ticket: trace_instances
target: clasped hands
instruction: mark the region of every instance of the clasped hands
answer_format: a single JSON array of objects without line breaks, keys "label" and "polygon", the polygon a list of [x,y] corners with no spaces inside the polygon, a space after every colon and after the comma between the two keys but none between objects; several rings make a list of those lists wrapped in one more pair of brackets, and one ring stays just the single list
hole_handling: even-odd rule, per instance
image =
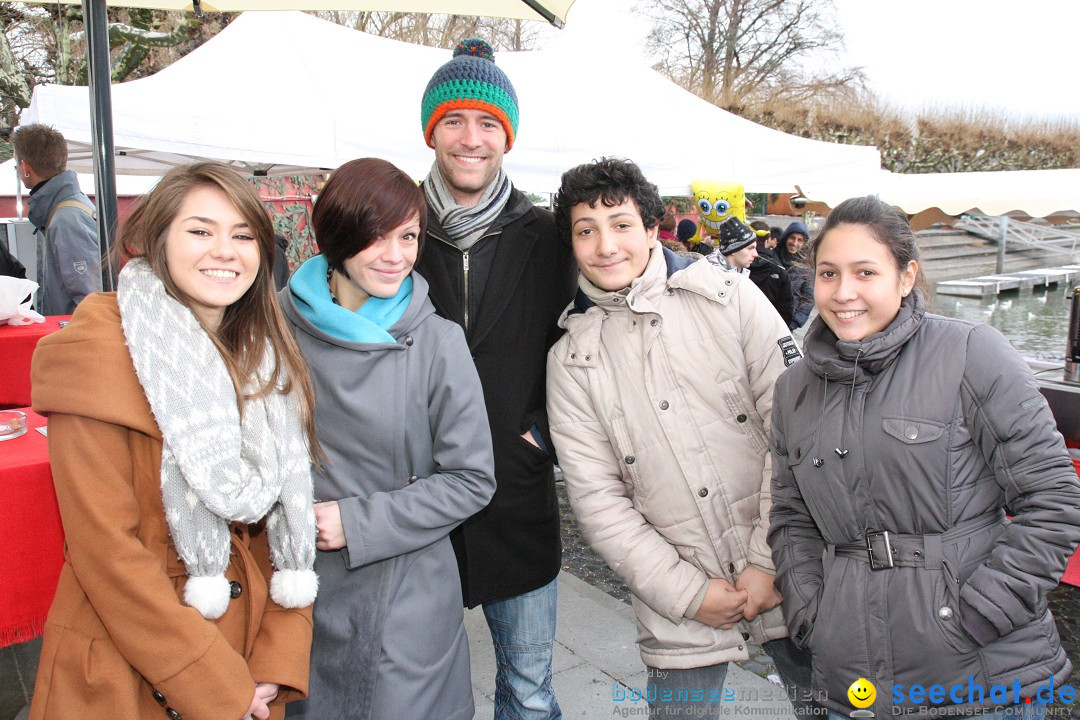
[{"label": "clasped hands", "polygon": [[753,620],[761,613],[778,606],[783,600],[774,585],[774,576],[753,566],[747,566],[737,579],[734,585],[724,579],[709,578],[705,597],[694,619],[710,626],[729,630],[738,620]]}]

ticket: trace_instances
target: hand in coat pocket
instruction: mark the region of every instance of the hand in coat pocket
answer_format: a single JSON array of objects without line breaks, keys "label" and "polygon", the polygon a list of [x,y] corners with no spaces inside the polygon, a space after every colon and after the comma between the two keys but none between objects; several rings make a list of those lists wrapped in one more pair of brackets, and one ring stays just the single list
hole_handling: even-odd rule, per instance
[{"label": "hand in coat pocket", "polygon": [[326,551],[342,549],[346,544],[337,500],[317,503],[314,505],[317,529],[316,546],[318,550]]}]

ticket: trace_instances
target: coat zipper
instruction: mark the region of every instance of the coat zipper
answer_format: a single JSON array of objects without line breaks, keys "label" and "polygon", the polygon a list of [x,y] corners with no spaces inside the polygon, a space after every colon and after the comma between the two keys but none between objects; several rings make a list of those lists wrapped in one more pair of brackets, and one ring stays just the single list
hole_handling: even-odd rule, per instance
[{"label": "coat zipper", "polygon": [[[464,283],[463,290],[463,300],[462,313],[464,321],[464,329],[468,335],[470,324],[470,318],[469,311],[470,307],[469,256],[469,250],[463,251],[458,248],[450,241],[430,232],[431,236],[462,254],[463,279]],[[484,240],[485,238],[498,235],[500,233],[490,233],[492,234],[482,236],[477,242]]]}]

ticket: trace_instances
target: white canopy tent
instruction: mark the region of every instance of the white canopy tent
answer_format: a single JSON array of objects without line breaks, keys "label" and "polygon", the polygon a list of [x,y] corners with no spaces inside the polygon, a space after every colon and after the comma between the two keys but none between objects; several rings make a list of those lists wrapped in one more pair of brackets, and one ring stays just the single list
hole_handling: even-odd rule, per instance
[{"label": "white canopy tent", "polygon": [[1080,212],[1080,169],[1056,169],[1051,170],[911,174],[896,174],[883,171],[876,176],[858,182],[807,184],[801,186],[807,197],[834,207],[847,197],[876,193],[885,201],[902,209],[910,215],[932,208],[937,208],[947,215],[956,216],[973,212],[994,216],[1016,213],[1039,217]]},{"label": "white canopy tent", "polygon": [[[418,179],[426,175],[434,154],[423,142],[419,113],[421,94],[433,71],[450,58],[450,52],[371,36],[297,12],[246,13],[197,50],[151,77],[112,86],[117,173],[160,175],[170,165],[196,158],[220,159],[252,172],[289,173],[304,169],[333,168],[350,159],[365,156],[385,157]],[[517,186],[535,192],[554,192],[565,169],[603,155],[627,156],[639,163],[664,194],[686,194],[693,179],[741,181],[748,191],[790,191],[795,184],[833,184],[879,174],[880,156],[875,148],[813,141],[770,130],[723,111],[674,85],[640,62],[592,58],[565,43],[554,42],[547,50],[495,55],[517,89],[521,114],[518,140],[504,164]],[[85,87],[39,86],[20,122],[49,122],[64,134],[71,145],[71,167],[81,172],[91,170],[91,131]]]}]

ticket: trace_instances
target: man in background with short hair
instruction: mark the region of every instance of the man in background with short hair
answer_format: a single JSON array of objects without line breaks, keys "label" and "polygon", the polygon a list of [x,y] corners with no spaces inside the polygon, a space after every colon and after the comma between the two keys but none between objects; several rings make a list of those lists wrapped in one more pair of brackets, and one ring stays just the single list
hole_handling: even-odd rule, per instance
[{"label": "man in background with short hair", "polygon": [[37,311],[44,315],[70,315],[86,295],[102,290],[97,219],[95,209],[89,198],[80,190],[76,174],[67,169],[68,150],[64,136],[51,127],[41,124],[29,124],[17,128],[11,138],[21,183],[30,191],[28,219],[34,227],[37,238],[37,281],[39,288],[35,304]]}]

